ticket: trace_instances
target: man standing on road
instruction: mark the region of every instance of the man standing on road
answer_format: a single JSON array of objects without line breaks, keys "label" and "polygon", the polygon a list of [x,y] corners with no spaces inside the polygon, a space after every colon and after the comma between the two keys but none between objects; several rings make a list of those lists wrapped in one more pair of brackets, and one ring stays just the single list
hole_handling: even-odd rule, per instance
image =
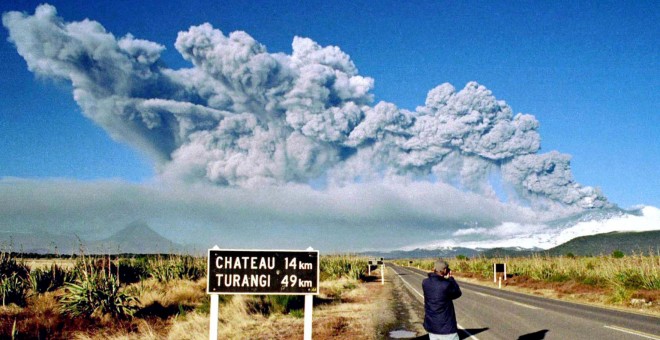
[{"label": "man standing on road", "polygon": [[428,278],[423,280],[422,285],[424,296],[425,315],[423,327],[429,332],[430,340],[459,340],[456,317],[453,303],[452,301],[460,297],[462,293],[458,285],[452,276],[449,266],[446,261],[438,260],[434,266],[434,271],[428,274]]}]

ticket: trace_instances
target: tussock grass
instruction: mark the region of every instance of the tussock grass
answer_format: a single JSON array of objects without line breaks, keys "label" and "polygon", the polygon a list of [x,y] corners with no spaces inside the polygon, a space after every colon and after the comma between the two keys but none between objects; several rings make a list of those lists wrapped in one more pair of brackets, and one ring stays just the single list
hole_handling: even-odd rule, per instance
[{"label": "tussock grass", "polygon": [[[59,259],[41,260],[33,271],[21,261],[8,257],[0,258],[0,267],[5,268],[4,275],[11,272],[14,278],[19,277],[25,293],[22,303],[0,308],[0,338],[10,338],[15,331],[19,338],[126,339],[196,339],[208,337],[209,297],[206,293],[205,259],[186,256],[135,256],[122,258],[115,256],[87,256],[83,255],[69,260],[67,266],[60,266]],[[320,293],[315,299],[314,330],[315,338],[341,337],[346,338],[364,338],[365,333],[373,333],[383,313],[377,302],[370,300],[364,281],[367,265],[367,259],[354,256],[321,256],[321,282]],[[300,337],[303,327],[303,296],[269,296],[221,295],[219,337],[229,339],[262,338],[286,339]],[[386,299],[382,292],[379,297]]]}]

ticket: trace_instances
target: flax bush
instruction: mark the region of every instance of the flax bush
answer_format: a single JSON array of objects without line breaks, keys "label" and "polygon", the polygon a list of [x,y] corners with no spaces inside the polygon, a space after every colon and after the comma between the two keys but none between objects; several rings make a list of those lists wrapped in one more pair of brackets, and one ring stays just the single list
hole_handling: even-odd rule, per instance
[{"label": "flax bush", "polygon": [[15,273],[10,276],[0,278],[0,293],[2,300],[2,307],[13,303],[19,306],[25,306],[28,287],[25,280]]},{"label": "flax bush", "polygon": [[98,273],[93,273],[84,279],[74,283],[66,283],[63,294],[59,301],[61,305],[61,311],[72,316],[101,317],[108,314],[116,318],[125,318],[133,316],[137,308],[137,298],[120,290],[120,286],[118,278],[112,274]]},{"label": "flax bush", "polygon": [[65,283],[63,292],[59,299],[60,310],[63,314],[96,318],[101,318],[105,315],[109,315],[114,318],[130,318],[137,311],[139,302],[137,298],[121,289],[120,281],[116,272],[118,267],[112,263],[109,257],[91,258],[83,256],[76,262],[71,274],[75,281]]},{"label": "flax bush", "polygon": [[75,275],[70,271],[66,270],[59,266],[55,265],[51,265],[49,269],[36,269],[30,272],[29,280],[31,288],[34,293],[44,293],[49,291],[53,291],[63,286],[67,282],[73,282],[75,279]]},{"label": "flax bush", "polygon": [[11,254],[2,252],[4,253],[0,253],[0,294],[1,300],[3,306],[13,303],[20,306],[25,306],[28,287],[29,271],[30,273],[29,267],[21,263],[17,262],[15,258],[11,256]]}]

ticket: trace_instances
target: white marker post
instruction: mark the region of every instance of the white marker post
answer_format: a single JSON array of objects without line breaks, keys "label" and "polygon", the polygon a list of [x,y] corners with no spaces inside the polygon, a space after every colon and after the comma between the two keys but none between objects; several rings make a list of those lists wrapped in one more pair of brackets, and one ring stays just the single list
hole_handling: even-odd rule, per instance
[{"label": "white marker post", "polygon": [[494,279],[494,283],[498,282],[497,281],[497,274],[496,269],[496,265],[494,262],[493,267]]},{"label": "white marker post", "polygon": [[[306,294],[304,298],[304,340],[312,340],[312,327],[313,305],[313,295]],[[310,251],[315,250],[310,246],[305,250]]]},{"label": "white marker post", "polygon": [[[209,336],[209,340],[218,340],[218,330],[219,308],[219,295],[215,294],[210,294],[210,321]],[[216,245],[211,249],[216,250],[221,249]]]},{"label": "white marker post", "polygon": [[384,269],[385,267],[384,260],[385,259],[381,258],[381,284],[384,285]]}]

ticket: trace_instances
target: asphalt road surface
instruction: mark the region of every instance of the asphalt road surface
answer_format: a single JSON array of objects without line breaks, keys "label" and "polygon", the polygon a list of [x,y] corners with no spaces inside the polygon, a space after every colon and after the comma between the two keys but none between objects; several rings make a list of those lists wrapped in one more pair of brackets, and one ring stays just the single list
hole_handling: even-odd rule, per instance
[{"label": "asphalt road surface", "polygon": [[[511,292],[504,289],[490,288],[461,282],[459,277],[458,282],[463,294],[460,298],[454,301],[459,327],[460,339],[484,340],[499,339],[520,339],[525,340],[548,339],[590,339],[603,340],[614,339],[621,340],[660,339],[660,318],[638,314],[560,301]],[[396,276],[404,282],[404,286],[408,288],[423,308],[423,294],[421,284],[422,280],[427,277],[427,272],[415,268],[403,267],[388,264],[390,275],[393,271]]]}]

